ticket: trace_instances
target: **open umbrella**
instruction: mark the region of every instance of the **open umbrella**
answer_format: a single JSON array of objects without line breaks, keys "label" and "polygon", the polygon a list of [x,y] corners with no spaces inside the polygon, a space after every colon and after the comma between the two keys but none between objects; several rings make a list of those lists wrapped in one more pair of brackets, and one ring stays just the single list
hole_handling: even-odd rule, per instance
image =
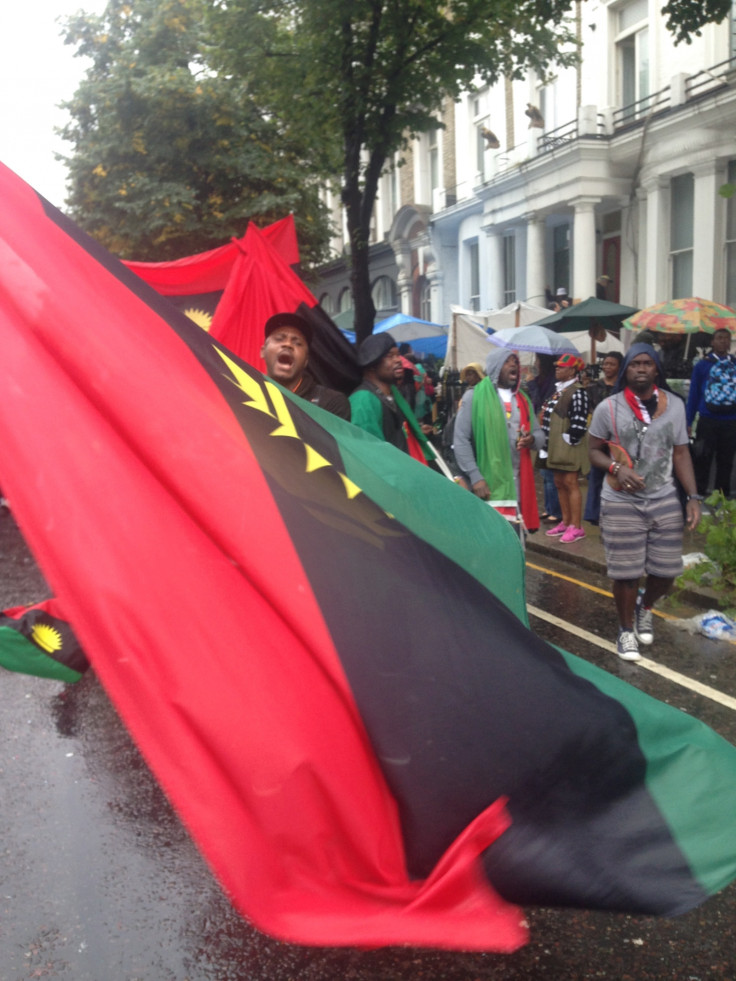
[{"label": "open umbrella", "polygon": [[420,319],[403,313],[397,313],[381,321],[374,326],[373,334],[388,331],[397,342],[411,342],[415,340],[431,337],[447,337],[448,331],[447,327]]},{"label": "open umbrella", "polygon": [[588,299],[561,310],[557,313],[538,322],[541,325],[562,333],[590,329],[599,326],[609,330],[619,327],[625,319],[637,313],[637,308],[589,297]]},{"label": "open umbrella", "polygon": [[519,351],[525,351],[539,354],[556,355],[570,352],[579,356],[580,352],[574,344],[563,335],[541,325],[527,325],[529,326],[505,328],[488,335],[488,341],[495,345]]},{"label": "open umbrella", "polygon": [[446,356],[448,337],[448,327],[422,320],[407,314],[398,313],[377,323],[374,328],[374,333],[389,331],[397,343],[410,343],[413,349],[422,354],[430,354],[442,358]]},{"label": "open umbrella", "polygon": [[725,328],[736,334],[736,311],[726,306],[696,297],[690,297],[665,301],[646,308],[623,321],[623,326],[631,330],[650,330],[664,333],[689,334],[700,332],[713,333],[716,329]]},{"label": "open umbrella", "polygon": [[636,308],[592,297],[562,310],[538,323],[560,332],[570,332],[587,330],[591,339],[590,350],[590,361],[594,364],[596,355],[596,341],[605,339],[604,330],[611,330],[619,328],[624,319],[638,312]]}]

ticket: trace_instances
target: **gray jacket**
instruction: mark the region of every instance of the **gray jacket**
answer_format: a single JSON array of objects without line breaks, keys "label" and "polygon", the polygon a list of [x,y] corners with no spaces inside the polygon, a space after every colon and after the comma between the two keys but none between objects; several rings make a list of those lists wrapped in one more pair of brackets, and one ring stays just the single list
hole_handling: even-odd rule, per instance
[{"label": "gray jacket", "polygon": [[[464,392],[455,421],[453,448],[457,464],[467,476],[471,486],[484,478],[479,469],[475,457],[472,434],[472,412],[473,388]],[[507,421],[507,432],[510,448],[514,479],[518,498],[518,483],[520,459],[516,444],[521,422],[518,408],[515,398],[512,402],[511,416]],[[486,373],[495,389],[502,368],[508,358],[513,352],[507,348],[494,347],[486,359]],[[535,449],[544,447],[545,438],[538,420],[532,411],[530,421]]]}]

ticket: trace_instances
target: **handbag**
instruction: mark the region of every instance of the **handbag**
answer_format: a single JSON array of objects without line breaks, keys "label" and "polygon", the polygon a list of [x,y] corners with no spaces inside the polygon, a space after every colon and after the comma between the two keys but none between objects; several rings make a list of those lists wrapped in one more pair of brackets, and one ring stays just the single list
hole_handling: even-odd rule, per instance
[{"label": "handbag", "polygon": [[[609,441],[608,446],[609,454],[614,462],[619,463],[629,468],[633,468],[633,462],[629,454],[623,446],[618,443]],[[606,474],[606,480],[611,487],[616,490],[621,490],[622,486],[618,478],[618,475],[614,475],[610,472]]]},{"label": "handbag", "polygon": [[[608,450],[613,462],[618,463],[629,468],[633,468],[633,462],[627,450],[620,444],[615,419],[612,399],[608,400],[611,417],[611,425],[617,441],[608,440]],[[606,475],[606,480],[611,487],[615,490],[621,490],[622,486],[617,476],[609,472]]]}]

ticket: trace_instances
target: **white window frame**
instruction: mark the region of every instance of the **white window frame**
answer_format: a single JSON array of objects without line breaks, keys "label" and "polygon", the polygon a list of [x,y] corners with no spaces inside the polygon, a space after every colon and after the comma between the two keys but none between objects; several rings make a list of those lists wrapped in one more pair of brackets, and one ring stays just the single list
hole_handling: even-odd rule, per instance
[{"label": "white window frame", "polygon": [[[669,254],[671,299],[692,296],[694,255],[694,175],[689,172],[670,178],[670,250]],[[690,204],[689,214],[681,210],[686,201],[687,190]],[[677,222],[678,217],[686,219],[687,225],[678,227]]]},{"label": "white window frame", "polygon": [[516,301],[517,297],[516,278],[516,237],[515,232],[511,231],[504,234],[502,238],[503,256],[503,286],[504,306]]},{"label": "white window frame", "polygon": [[[732,308],[736,307],[736,194],[725,201],[726,208],[725,225],[724,285],[725,303]],[[736,159],[729,161],[727,172],[727,181],[731,184],[736,184]]]},{"label": "white window frame", "polygon": [[[616,61],[617,90],[615,101],[622,109],[632,106],[651,95],[651,82],[652,76],[650,54],[650,22],[648,4],[638,0],[630,0],[611,9],[612,24]],[[645,12],[643,16],[621,28],[620,21],[626,9],[633,9],[639,4]],[[646,103],[631,109],[625,118],[637,118],[646,112]],[[630,68],[624,64],[625,51],[631,50],[633,41],[633,75]],[[642,86],[642,59],[646,66],[646,81]],[[633,80],[633,93],[627,94],[627,86]]]},{"label": "white window frame", "polygon": [[476,238],[466,242],[466,251],[468,262],[468,275],[467,279],[468,285],[469,309],[475,312],[480,312],[480,248],[478,239]]}]

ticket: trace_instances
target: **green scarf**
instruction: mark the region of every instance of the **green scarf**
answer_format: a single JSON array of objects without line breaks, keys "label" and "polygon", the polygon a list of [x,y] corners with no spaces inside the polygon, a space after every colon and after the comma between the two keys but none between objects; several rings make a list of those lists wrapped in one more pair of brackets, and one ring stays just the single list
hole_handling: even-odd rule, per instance
[{"label": "green scarf", "polygon": [[430,461],[434,459],[434,455],[428,444],[428,439],[422,431],[419,423],[410,407],[396,386],[392,385],[391,389],[393,397],[398,408],[404,417],[411,432],[419,443],[422,452],[426,460]]},{"label": "green scarf", "polygon": [[516,494],[505,412],[497,391],[487,376],[473,388],[472,415],[472,428],[476,459],[478,467],[490,490],[492,501],[503,501],[516,502]]}]

